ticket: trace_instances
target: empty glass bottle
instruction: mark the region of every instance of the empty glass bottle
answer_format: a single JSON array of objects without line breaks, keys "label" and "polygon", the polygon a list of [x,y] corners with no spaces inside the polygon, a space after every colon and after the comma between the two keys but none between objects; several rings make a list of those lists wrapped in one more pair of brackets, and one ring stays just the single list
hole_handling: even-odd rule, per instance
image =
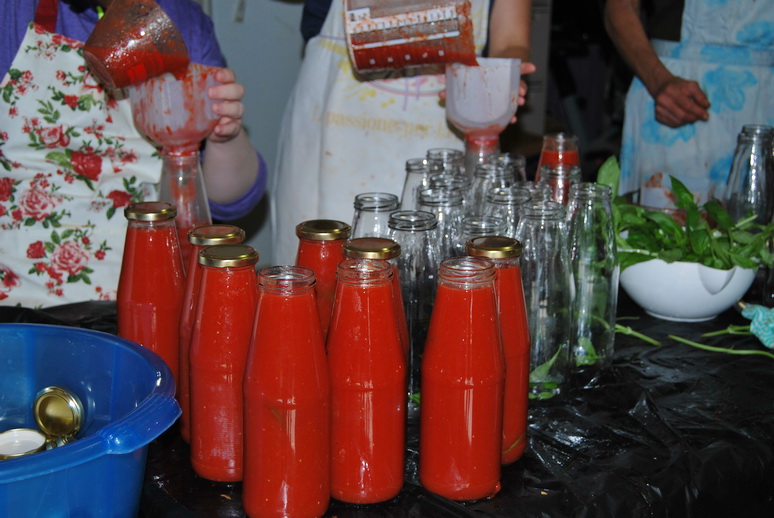
[{"label": "empty glass bottle", "polygon": [[398,211],[391,215],[389,224],[392,232],[392,239],[401,246],[401,253],[398,259],[398,266],[406,315],[406,320],[409,336],[408,373],[408,417],[410,425],[418,422],[421,366],[421,361],[433,306],[437,284],[438,269],[440,264],[440,253],[437,236],[437,220],[432,213],[421,211]]},{"label": "empty glass bottle", "polygon": [[505,152],[489,154],[486,158],[486,163],[497,165],[501,167],[512,168],[514,177],[518,181],[527,181],[526,168],[526,156],[519,154],[514,154]]},{"label": "empty glass bottle", "polygon": [[566,205],[569,199],[569,192],[571,185],[582,182],[580,167],[574,165],[562,164],[548,163],[542,165],[540,171],[540,178],[537,183],[546,186],[550,189],[552,200]]},{"label": "empty glass bottle", "polygon": [[413,158],[406,160],[405,167],[406,174],[400,204],[401,210],[416,210],[418,207],[418,197],[420,191],[429,187],[430,166],[427,158]]},{"label": "empty glass bottle", "polygon": [[560,393],[567,378],[571,327],[572,284],[565,216],[565,206],[556,202],[548,201],[524,204],[515,236],[524,246],[521,261],[523,287],[527,310],[531,344],[530,361],[530,397],[540,399],[550,398]]},{"label": "empty glass bottle", "polygon": [[484,214],[487,193],[494,188],[502,188],[511,186],[515,180],[513,169],[492,164],[479,164],[474,171],[472,183],[467,198],[465,210],[466,215]]},{"label": "empty glass bottle", "polygon": [[532,199],[531,193],[525,189],[514,187],[496,187],[489,190],[486,194],[486,199],[484,207],[484,214],[502,219],[505,224],[503,235],[513,238],[515,238],[521,210],[521,207]]},{"label": "empty glass bottle", "polygon": [[772,209],[774,205],[774,157],[772,149],[774,138],[774,126],[752,125],[743,126],[737,138],[737,143],[729,176],[722,198],[730,215],[734,222],[753,214],[758,224],[768,224],[772,219]]},{"label": "empty glass bottle", "polygon": [[609,363],[613,354],[619,273],[612,213],[612,192],[610,188],[601,184],[583,182],[571,186],[567,214],[570,256],[574,285],[573,312],[572,321],[574,328],[571,340],[570,367],[580,374],[585,382],[593,381],[601,367]]},{"label": "empty glass bottle", "polygon": [[439,248],[442,258],[452,257],[458,254],[457,244],[460,242],[462,221],[464,217],[463,196],[461,191],[454,189],[427,189],[420,192],[420,210],[434,214],[437,221],[438,229]]},{"label": "empty glass bottle", "polygon": [[465,153],[461,150],[450,148],[432,148],[427,151],[427,157],[431,174],[441,173],[460,174],[465,174]]},{"label": "empty glass bottle", "polygon": [[376,192],[357,194],[354,203],[354,213],[351,233],[351,237],[355,238],[364,237],[389,237],[389,232],[388,221],[390,213],[398,209],[400,205],[400,202],[397,195],[389,193]]}]

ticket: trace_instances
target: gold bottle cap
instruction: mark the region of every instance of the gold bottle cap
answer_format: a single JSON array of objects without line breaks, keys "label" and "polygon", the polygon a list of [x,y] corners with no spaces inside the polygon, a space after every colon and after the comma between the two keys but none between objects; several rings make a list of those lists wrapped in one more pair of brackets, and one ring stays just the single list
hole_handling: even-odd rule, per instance
[{"label": "gold bottle cap", "polygon": [[245,231],[238,227],[232,225],[220,224],[213,224],[196,227],[188,232],[188,239],[191,244],[198,246],[210,246],[220,244],[239,244],[243,242],[245,238]]},{"label": "gold bottle cap", "polygon": [[335,220],[320,219],[306,221],[301,223],[296,226],[296,235],[300,238],[317,241],[328,241],[348,238],[351,233],[351,227],[349,224]]},{"label": "gold bottle cap", "polygon": [[466,247],[468,255],[476,257],[484,257],[492,259],[498,259],[515,258],[520,257],[523,250],[523,244],[515,239],[504,236],[482,236],[471,239],[466,243]]},{"label": "gold bottle cap", "polygon": [[220,244],[207,247],[201,250],[198,257],[199,264],[206,266],[219,268],[253,266],[259,261],[259,254],[252,246],[241,244]]},{"label": "gold bottle cap", "polygon": [[61,443],[67,442],[79,432],[82,425],[83,415],[83,407],[79,399],[72,393],[60,387],[51,386],[39,391],[33,407],[33,413],[40,430],[49,438]]},{"label": "gold bottle cap", "polygon": [[393,240],[387,238],[373,237],[362,237],[348,240],[344,246],[344,252],[346,257],[360,259],[369,259],[388,260],[399,256],[401,249],[399,244]]},{"label": "gold bottle cap", "polygon": [[147,202],[140,202],[129,205],[124,212],[126,219],[130,220],[149,221],[162,221],[175,218],[176,214],[176,210],[175,206],[167,202],[153,201]]},{"label": "gold bottle cap", "polygon": [[37,430],[25,428],[17,428],[0,433],[0,460],[5,460],[19,457],[42,451],[46,448],[46,438],[44,434]]}]

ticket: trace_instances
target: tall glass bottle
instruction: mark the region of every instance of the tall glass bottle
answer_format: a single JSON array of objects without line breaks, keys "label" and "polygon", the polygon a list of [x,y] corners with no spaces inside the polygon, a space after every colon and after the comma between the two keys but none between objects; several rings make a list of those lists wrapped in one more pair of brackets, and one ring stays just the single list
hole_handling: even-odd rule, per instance
[{"label": "tall glass bottle", "polygon": [[461,150],[450,148],[432,148],[428,150],[426,155],[430,169],[430,174],[444,173],[455,174],[465,174],[465,153]]},{"label": "tall glass bottle", "polygon": [[772,152],[772,143],[774,139],[774,127],[763,125],[745,125],[739,133],[727,184],[723,193],[723,199],[730,216],[735,221],[753,214],[756,218],[756,222],[763,225],[768,224],[772,219],[772,209],[774,205],[774,156]]},{"label": "tall glass bottle", "polygon": [[580,166],[580,157],[577,136],[569,133],[559,132],[544,135],[542,148],[536,172],[535,182],[540,180],[543,165],[548,164],[561,164],[573,166]]},{"label": "tall glass bottle", "polygon": [[243,500],[248,516],[323,516],[328,505],[330,494],[330,384],[324,343],[314,293],[315,274],[307,268],[293,266],[274,266],[260,270],[258,278],[260,296],[244,379],[245,429]]},{"label": "tall glass bottle", "polygon": [[612,190],[605,185],[585,182],[571,186],[567,214],[570,257],[574,284],[572,308],[573,331],[569,358],[570,368],[578,372],[588,382],[593,380],[601,367],[609,363],[612,358],[614,344],[619,274],[612,213]]},{"label": "tall glass bottle", "polygon": [[401,246],[401,254],[397,259],[409,337],[407,396],[408,405],[407,418],[408,424],[407,447],[409,451],[407,462],[407,475],[410,480],[417,475],[419,408],[421,385],[421,364],[437,286],[438,270],[441,261],[437,237],[437,220],[432,213],[420,211],[398,211],[391,215],[389,224],[392,231],[392,239]]},{"label": "tall glass bottle", "polygon": [[409,339],[405,308],[403,301],[402,291],[398,266],[398,261],[401,251],[400,245],[392,239],[376,237],[362,237],[349,239],[345,244],[344,248],[345,258],[357,260],[383,260],[388,262],[392,268],[393,272],[392,282],[393,286],[393,294],[400,333],[401,343],[405,356],[409,352]]},{"label": "tall glass bottle", "polygon": [[460,242],[462,221],[464,217],[463,193],[455,189],[427,189],[420,192],[420,210],[434,214],[438,225],[439,250],[440,248],[441,258],[451,257],[458,254],[457,244]]},{"label": "tall glass bottle", "polygon": [[188,264],[192,249],[191,245],[187,238],[189,231],[198,226],[211,224],[212,220],[202,173],[200,159],[200,152],[195,148],[166,146],[161,150],[162,164],[162,175],[159,187],[159,200],[172,203],[177,209],[177,225],[184,265]]},{"label": "tall glass bottle", "polygon": [[418,196],[420,191],[429,187],[428,182],[430,171],[429,163],[427,158],[413,158],[406,160],[405,165],[406,176],[404,181],[404,185],[400,202],[400,210],[416,210],[418,207]]},{"label": "tall glass bottle", "polygon": [[486,158],[486,163],[497,165],[501,167],[511,168],[517,181],[527,181],[526,164],[526,157],[523,155],[504,152],[490,154]]},{"label": "tall glass bottle", "polygon": [[174,378],[178,383],[179,339],[179,320],[183,302],[185,283],[182,259],[175,220],[176,210],[170,203],[153,201],[130,204],[124,211],[128,224],[117,293],[117,311],[118,335],[143,345],[160,356],[170,369]]},{"label": "tall glass bottle", "polygon": [[421,484],[429,491],[453,500],[472,500],[492,496],[500,490],[501,451],[503,432],[503,406],[505,367],[499,327],[494,285],[495,271],[491,260],[471,257],[446,258],[441,264],[438,287],[422,367],[422,392],[420,420],[420,455],[419,477]]},{"label": "tall glass bottle", "polygon": [[199,476],[213,481],[230,482],[242,480],[243,472],[244,419],[243,380],[248,350],[252,335],[258,296],[255,266],[260,256],[252,247],[242,244],[221,244],[205,248],[198,256],[202,271],[200,290],[196,306],[196,323],[192,333],[189,358],[190,366],[190,455],[193,468]]},{"label": "tall glass bottle", "polygon": [[505,465],[515,462],[523,455],[527,444],[527,432],[530,338],[521,276],[520,259],[523,247],[517,240],[502,236],[486,236],[472,239],[467,244],[467,254],[476,257],[485,257],[495,264],[495,291],[497,302],[498,316],[505,361],[505,373],[503,423],[503,436],[501,462]]},{"label": "tall glass bottle", "polygon": [[331,493],[334,498],[348,503],[363,504],[386,501],[396,496],[403,486],[406,406],[406,366],[392,291],[392,267],[385,261],[354,260],[348,259],[339,264],[336,295],[327,342],[329,373],[331,384]]},{"label": "tall glass bottle", "polygon": [[496,216],[482,215],[484,216],[468,216],[463,219],[463,227],[462,238],[460,244],[460,255],[467,255],[467,245],[468,241],[477,237],[486,236],[500,236],[505,235],[506,229],[506,221],[500,217]]},{"label": "tall glass bottle", "polygon": [[563,164],[555,164],[550,163],[541,165],[540,174],[540,178],[537,183],[546,187],[551,191],[551,200],[567,205],[569,199],[569,193],[571,186],[582,181],[581,171],[578,166]]},{"label": "tall glass bottle", "polygon": [[473,178],[469,193],[468,193],[465,211],[466,215],[481,215],[485,213],[486,196],[489,191],[494,188],[503,188],[511,186],[515,182],[515,177],[512,169],[492,164],[480,164],[476,168],[473,174]]},{"label": "tall glass bottle", "polygon": [[187,274],[179,327],[179,371],[177,391],[177,399],[182,411],[179,421],[179,427],[181,435],[186,442],[190,442],[190,397],[189,356],[191,336],[195,320],[196,300],[199,292],[201,277],[201,268],[198,261],[198,254],[205,247],[220,244],[240,244],[244,241],[245,233],[241,228],[232,225],[216,224],[197,227],[189,232],[187,238],[191,246],[191,253],[189,257],[186,270]]},{"label": "tall glass bottle", "polygon": [[486,194],[486,200],[484,206],[484,214],[493,217],[501,218],[505,224],[503,235],[513,238],[516,238],[516,231],[520,217],[521,207],[532,200],[532,193],[525,189],[512,186],[510,187],[496,187],[489,190]]},{"label": "tall glass bottle", "polygon": [[296,234],[299,241],[295,265],[309,268],[315,273],[316,281],[316,297],[321,325],[324,337],[326,337],[336,289],[336,272],[339,262],[345,259],[343,248],[346,241],[351,236],[351,226],[343,222],[334,220],[321,219],[302,222],[296,228]]},{"label": "tall glass bottle", "polygon": [[530,398],[547,399],[559,394],[564,386],[568,372],[569,348],[571,332],[571,274],[565,217],[565,206],[556,202],[548,201],[525,204],[522,209],[515,237],[525,246],[521,259],[522,278],[530,333]]},{"label": "tall glass bottle", "polygon": [[474,174],[477,166],[486,162],[489,155],[500,153],[500,138],[499,133],[495,134],[480,134],[472,133],[465,136],[465,172],[471,178]]},{"label": "tall glass bottle", "polygon": [[352,225],[351,237],[355,238],[364,237],[389,237],[389,231],[388,222],[390,213],[398,210],[400,203],[397,195],[389,193],[373,192],[371,193],[363,193],[356,195],[354,203],[354,213]]}]

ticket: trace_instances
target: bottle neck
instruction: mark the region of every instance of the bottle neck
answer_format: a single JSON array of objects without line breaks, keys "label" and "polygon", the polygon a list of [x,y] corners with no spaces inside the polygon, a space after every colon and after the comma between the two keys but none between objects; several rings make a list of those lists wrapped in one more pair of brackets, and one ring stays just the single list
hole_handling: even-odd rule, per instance
[{"label": "bottle neck", "polygon": [[300,295],[312,292],[316,283],[316,278],[314,272],[308,268],[297,266],[272,266],[261,270],[258,275],[258,286],[261,293],[289,296]]}]

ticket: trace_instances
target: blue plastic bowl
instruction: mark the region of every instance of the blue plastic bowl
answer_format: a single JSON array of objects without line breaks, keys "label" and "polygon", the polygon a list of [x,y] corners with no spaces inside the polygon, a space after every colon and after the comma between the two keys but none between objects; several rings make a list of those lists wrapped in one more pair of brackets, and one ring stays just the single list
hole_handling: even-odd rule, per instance
[{"label": "blue plastic bowl", "polygon": [[157,355],[135,343],[106,333],[76,328],[36,324],[0,324],[0,432],[14,428],[37,428],[33,414],[33,403],[38,392],[49,385],[61,387],[78,396],[84,408],[83,425],[75,441],[56,448],[22,457],[0,461],[0,517],[88,518],[122,517],[135,518],[138,514],[147,454],[147,445],[169,428],[180,415],[180,409],[174,397],[175,385],[169,369]]}]

